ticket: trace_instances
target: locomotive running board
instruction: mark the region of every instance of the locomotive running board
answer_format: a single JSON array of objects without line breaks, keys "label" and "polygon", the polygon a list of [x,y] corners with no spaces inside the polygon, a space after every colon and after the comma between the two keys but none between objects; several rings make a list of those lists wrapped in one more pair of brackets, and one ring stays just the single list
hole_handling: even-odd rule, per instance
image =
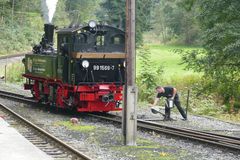
[{"label": "locomotive running board", "polygon": [[105,58],[109,59],[107,58],[118,59],[118,58],[122,59],[126,58],[126,54],[124,53],[96,53],[84,52],[86,53],[82,52],[74,52],[73,54],[72,52],[72,57],[78,59],[87,58],[91,59],[98,58],[104,59]]}]

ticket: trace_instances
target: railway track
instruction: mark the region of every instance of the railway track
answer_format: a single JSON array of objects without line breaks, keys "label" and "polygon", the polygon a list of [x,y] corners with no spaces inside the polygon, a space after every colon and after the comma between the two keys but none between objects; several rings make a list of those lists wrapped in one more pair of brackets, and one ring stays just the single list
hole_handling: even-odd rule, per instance
[{"label": "railway track", "polygon": [[0,90],[0,97],[2,97],[10,99],[17,101],[18,101],[30,104],[37,104],[37,103],[33,98],[29,97],[28,97],[14,93],[9,92]]},{"label": "railway track", "polygon": [[27,53],[13,54],[8,55],[0,56],[0,60],[4,59],[8,59],[11,58],[25,56],[23,55],[27,54],[31,52],[25,52]]},{"label": "railway track", "polygon": [[44,152],[52,157],[57,160],[91,160],[91,158],[90,158],[84,154],[73,148],[64,142],[55,137],[31,122],[27,120],[7,107],[6,105],[0,104],[0,110],[7,115],[10,116],[11,122],[10,120],[10,125],[12,122],[12,125],[17,126],[18,129],[21,134],[32,143]]},{"label": "railway track", "polygon": [[[240,137],[235,137],[218,134],[202,131],[194,130],[190,129],[173,127],[160,124],[153,122],[146,121],[139,119],[138,118],[137,123],[138,128],[143,129],[149,131],[153,131],[159,133],[163,133],[167,135],[171,135],[179,137],[206,143],[231,149],[235,150],[240,151]],[[104,120],[115,122],[120,124],[122,121],[120,116],[118,116],[110,114],[89,114],[90,116]]]},{"label": "railway track", "polygon": [[[218,146],[235,150],[240,150],[240,137],[235,137],[224,135],[202,131],[194,130],[190,129],[173,127],[160,124],[153,122],[146,121],[139,119],[137,120],[138,128],[139,128],[144,130],[157,132],[159,133],[163,133],[167,135],[170,135],[179,137],[187,139],[194,140]],[[118,123],[122,123],[121,117],[119,116],[114,115],[110,114],[87,114],[90,116],[96,118],[113,122]],[[0,97],[2,96],[6,98],[9,98],[27,103],[37,103],[32,100],[29,101],[29,98],[24,97],[17,94],[9,93],[4,91],[0,91]],[[26,98],[27,101],[23,100]]]}]

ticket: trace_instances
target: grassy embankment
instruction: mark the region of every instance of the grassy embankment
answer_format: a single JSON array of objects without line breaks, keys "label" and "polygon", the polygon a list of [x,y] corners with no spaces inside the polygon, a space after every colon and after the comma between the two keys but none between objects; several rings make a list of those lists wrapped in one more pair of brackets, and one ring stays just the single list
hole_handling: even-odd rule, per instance
[{"label": "grassy embankment", "polygon": [[[12,23],[12,22],[1,23],[0,26],[1,31],[0,34],[0,57],[6,55],[22,53],[31,51],[32,47],[34,44],[38,44],[41,39],[43,32],[43,25],[44,23],[40,14],[32,12],[28,12],[23,16],[19,17],[15,16],[16,20]],[[24,71],[24,67],[22,62],[13,62],[15,63],[9,62],[7,59],[2,61],[0,65],[0,76],[4,76],[5,69],[5,65],[7,65],[7,82],[12,83],[22,83],[23,79],[21,75]]]},{"label": "grassy embankment", "polygon": [[151,57],[154,63],[153,65],[158,65],[160,64],[164,66],[164,78],[170,78],[173,76],[181,77],[182,76],[192,75],[193,73],[192,71],[188,71],[184,70],[184,65],[180,65],[181,61],[181,56],[173,52],[175,48],[176,49],[186,49],[188,50],[197,49],[197,47],[180,46],[170,45],[164,45],[152,44],[148,44],[151,53]]},{"label": "grassy embankment", "polygon": [[[15,20],[12,22],[8,22],[8,21],[0,23],[0,30],[1,28],[0,37],[0,56],[11,54],[21,53],[29,51],[31,51],[31,49],[34,44],[38,44],[40,39],[41,39],[43,31],[43,21],[41,15],[37,13],[29,12],[19,17],[18,16],[20,15],[16,15]],[[8,19],[8,16],[3,18]]]},{"label": "grassy embankment", "polygon": [[[185,65],[181,63],[181,57],[179,54],[175,53],[174,54],[174,50],[179,49],[187,50],[200,49],[199,47],[170,45],[149,44],[147,46],[149,47],[151,54],[151,58],[153,62],[153,66],[157,66],[162,65],[164,70],[163,75],[158,76],[162,76],[163,82],[163,84],[158,84],[161,85],[175,85],[173,86],[180,88],[178,89],[182,89],[186,87],[198,79],[199,79],[200,75],[199,73],[196,73],[190,70],[185,70]],[[137,73],[140,68],[139,67],[139,62],[137,59]]]},{"label": "grassy embankment", "polygon": [[23,79],[22,75],[24,72],[24,66],[22,62],[16,61],[18,62],[12,63],[7,63],[0,65],[0,77],[5,76],[5,65],[6,67],[6,82],[9,83],[13,83],[17,84],[16,83],[20,84],[24,82],[24,77]]}]

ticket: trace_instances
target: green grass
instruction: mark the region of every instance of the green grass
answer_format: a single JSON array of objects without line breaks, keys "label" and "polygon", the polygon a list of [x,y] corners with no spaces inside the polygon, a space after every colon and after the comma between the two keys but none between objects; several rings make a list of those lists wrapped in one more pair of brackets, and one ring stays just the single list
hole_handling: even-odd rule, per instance
[{"label": "green grass", "polygon": [[[119,152],[119,154],[123,154],[128,156],[129,157],[134,157],[135,159],[142,160],[173,160],[177,159],[176,154],[177,153],[173,154],[172,151],[176,149],[173,148],[164,146],[152,141],[146,139],[140,138],[138,138],[137,141],[137,146],[114,146],[110,148]],[[180,156],[184,157],[186,155],[184,154]],[[179,155],[181,150],[180,151],[179,149]]]},{"label": "green grass", "polygon": [[[181,62],[181,56],[175,53],[174,52],[175,49],[181,49],[188,50],[197,49],[201,49],[198,47],[181,46],[171,45],[147,44],[147,45],[150,49],[151,54],[151,58],[153,61],[153,66],[161,65],[164,66],[164,76],[168,77],[175,76],[180,77],[188,75],[195,74],[193,71],[184,70],[185,66],[180,64]],[[139,65],[140,65],[138,59],[137,62],[137,70],[140,70],[138,69]]]},{"label": "green grass", "polygon": [[86,132],[84,133],[89,132],[93,132],[96,128],[95,126],[83,125],[81,123],[79,124],[73,124],[69,121],[58,121],[60,122],[56,122],[55,125],[62,126],[63,126],[69,129],[70,130],[71,130],[82,132]]},{"label": "green grass", "polygon": [[[19,62],[11,63],[7,64],[6,67],[6,77],[5,77],[7,82],[12,83],[23,83],[24,79],[22,76],[22,75],[24,72],[24,67],[23,63],[18,61]],[[0,76],[5,76],[5,66],[4,64],[0,66]]]},{"label": "green grass", "polygon": [[240,113],[230,114],[224,113],[226,114],[219,114],[214,116],[214,117],[225,121],[234,122],[240,123]]}]

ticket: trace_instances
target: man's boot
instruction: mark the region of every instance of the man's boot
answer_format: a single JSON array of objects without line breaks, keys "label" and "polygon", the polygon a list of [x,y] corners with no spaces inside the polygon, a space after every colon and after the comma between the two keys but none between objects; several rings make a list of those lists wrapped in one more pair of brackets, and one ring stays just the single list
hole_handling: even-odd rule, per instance
[{"label": "man's boot", "polygon": [[171,118],[170,117],[171,109],[167,106],[165,106],[165,115],[163,121],[169,121],[173,119]]}]

